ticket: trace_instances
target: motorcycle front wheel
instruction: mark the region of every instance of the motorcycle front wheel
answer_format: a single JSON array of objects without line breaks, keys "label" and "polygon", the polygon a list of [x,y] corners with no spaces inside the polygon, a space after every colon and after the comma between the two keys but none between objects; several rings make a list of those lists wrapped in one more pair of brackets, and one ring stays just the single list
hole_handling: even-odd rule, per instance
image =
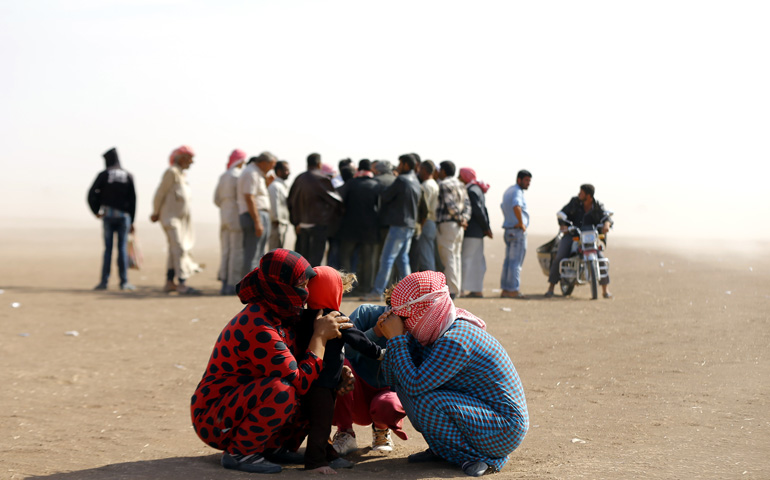
[{"label": "motorcycle front wheel", "polygon": [[575,282],[574,281],[570,281],[560,280],[560,287],[562,295],[566,297],[567,296],[571,295],[573,291],[575,286]]},{"label": "motorcycle front wheel", "polygon": [[588,270],[590,283],[591,287],[591,291],[592,299],[596,300],[598,297],[599,276],[598,261],[594,260],[588,263]]}]

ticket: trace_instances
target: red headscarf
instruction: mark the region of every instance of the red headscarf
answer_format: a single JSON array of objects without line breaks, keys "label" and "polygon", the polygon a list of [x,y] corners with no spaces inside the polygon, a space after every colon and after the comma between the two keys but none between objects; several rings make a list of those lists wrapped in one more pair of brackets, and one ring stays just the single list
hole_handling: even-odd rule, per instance
[{"label": "red headscarf", "polygon": [[245,152],[239,149],[235,149],[231,154],[228,161],[227,166],[228,171],[230,168],[246,159],[247,156]]},{"label": "red headscarf", "polygon": [[324,309],[339,310],[343,294],[343,286],[341,277],[338,271],[331,267],[325,266],[320,266],[312,268],[316,275],[309,281],[308,286],[309,295],[307,299],[307,308],[315,310],[320,310]]},{"label": "red headscarf", "polygon": [[406,277],[398,283],[392,292],[390,301],[393,312],[402,317],[406,317],[405,327],[415,338],[419,343],[425,346],[431,344],[447,331],[456,318],[461,318],[482,329],[486,330],[485,322],[471,313],[463,309],[456,308],[449,294],[444,273],[428,271],[414,273]]},{"label": "red headscarf", "polygon": [[459,172],[459,177],[465,184],[470,185],[474,184],[480,187],[483,193],[486,193],[491,186],[485,182],[476,179],[476,172],[471,168],[462,167]]},{"label": "red headscarf", "polygon": [[312,278],[316,275],[308,261],[298,253],[290,250],[280,248],[267,253],[261,258],[259,267],[248,274],[236,285],[236,290],[241,301],[245,304],[258,304],[273,312],[282,321],[297,320],[307,299],[308,291],[304,288],[297,287],[301,283]]},{"label": "red headscarf", "polygon": [[174,166],[175,159],[177,155],[182,154],[189,154],[190,156],[194,156],[194,152],[193,151],[190,147],[183,145],[173,151],[172,152],[169,159],[170,165]]}]

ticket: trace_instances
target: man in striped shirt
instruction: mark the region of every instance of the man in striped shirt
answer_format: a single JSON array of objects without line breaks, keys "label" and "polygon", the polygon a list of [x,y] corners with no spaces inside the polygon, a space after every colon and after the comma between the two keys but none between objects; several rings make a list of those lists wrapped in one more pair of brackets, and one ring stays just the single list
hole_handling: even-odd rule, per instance
[{"label": "man in striped shirt", "polygon": [[464,232],[471,217],[471,205],[465,187],[460,180],[454,177],[456,168],[453,162],[447,160],[440,163],[439,178],[439,191],[438,208],[436,214],[436,222],[438,227],[437,240],[440,260],[444,266],[444,272],[451,297],[454,298],[460,293],[462,273],[462,259],[461,255]]}]

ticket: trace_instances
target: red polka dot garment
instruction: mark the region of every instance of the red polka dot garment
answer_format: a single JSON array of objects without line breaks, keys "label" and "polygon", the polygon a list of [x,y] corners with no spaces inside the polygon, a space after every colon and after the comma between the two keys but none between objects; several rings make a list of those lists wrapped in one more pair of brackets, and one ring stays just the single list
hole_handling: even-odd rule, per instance
[{"label": "red polka dot garment", "polygon": [[298,397],[305,394],[322,369],[322,361],[312,353],[306,354],[299,364],[290,350],[294,347],[294,333],[267,319],[261,305],[249,305],[228,324],[218,338],[205,373],[192,398],[192,419],[197,435],[206,443],[214,448],[242,454],[262,453],[267,449],[280,447],[290,434],[279,435],[282,427],[291,421],[297,408]]},{"label": "red polka dot garment", "polygon": [[203,376],[191,400],[192,423],[198,436],[209,446],[232,453],[248,455],[282,447],[288,444],[297,448],[305,433],[306,422],[297,417],[299,396],[304,395],[322,370],[322,360],[311,352],[304,352],[298,360],[294,355],[294,330],[290,327],[282,326],[281,321],[267,303],[250,303],[227,324],[218,337]]}]

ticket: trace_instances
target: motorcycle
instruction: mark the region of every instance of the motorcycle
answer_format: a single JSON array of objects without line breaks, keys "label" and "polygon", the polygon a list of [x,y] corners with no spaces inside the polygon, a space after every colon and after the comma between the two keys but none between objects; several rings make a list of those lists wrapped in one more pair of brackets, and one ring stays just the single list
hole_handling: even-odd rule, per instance
[{"label": "motorcycle", "polygon": [[[567,218],[566,213],[559,211],[556,217],[568,227],[565,233],[560,232],[552,241],[538,248],[538,257],[544,274],[548,276],[550,272],[550,265],[555,260],[560,242],[564,234],[572,236],[573,242],[571,251],[569,256],[561,260],[559,264],[560,280],[560,288],[563,296],[571,295],[576,285],[590,284],[592,299],[597,299],[600,281],[608,276],[609,264],[609,259],[605,257],[600,258],[597,253],[605,249],[604,241],[605,235],[599,231],[596,225],[585,225],[581,228],[576,227]],[[600,226],[612,216],[614,212],[608,212],[600,222]]]}]

